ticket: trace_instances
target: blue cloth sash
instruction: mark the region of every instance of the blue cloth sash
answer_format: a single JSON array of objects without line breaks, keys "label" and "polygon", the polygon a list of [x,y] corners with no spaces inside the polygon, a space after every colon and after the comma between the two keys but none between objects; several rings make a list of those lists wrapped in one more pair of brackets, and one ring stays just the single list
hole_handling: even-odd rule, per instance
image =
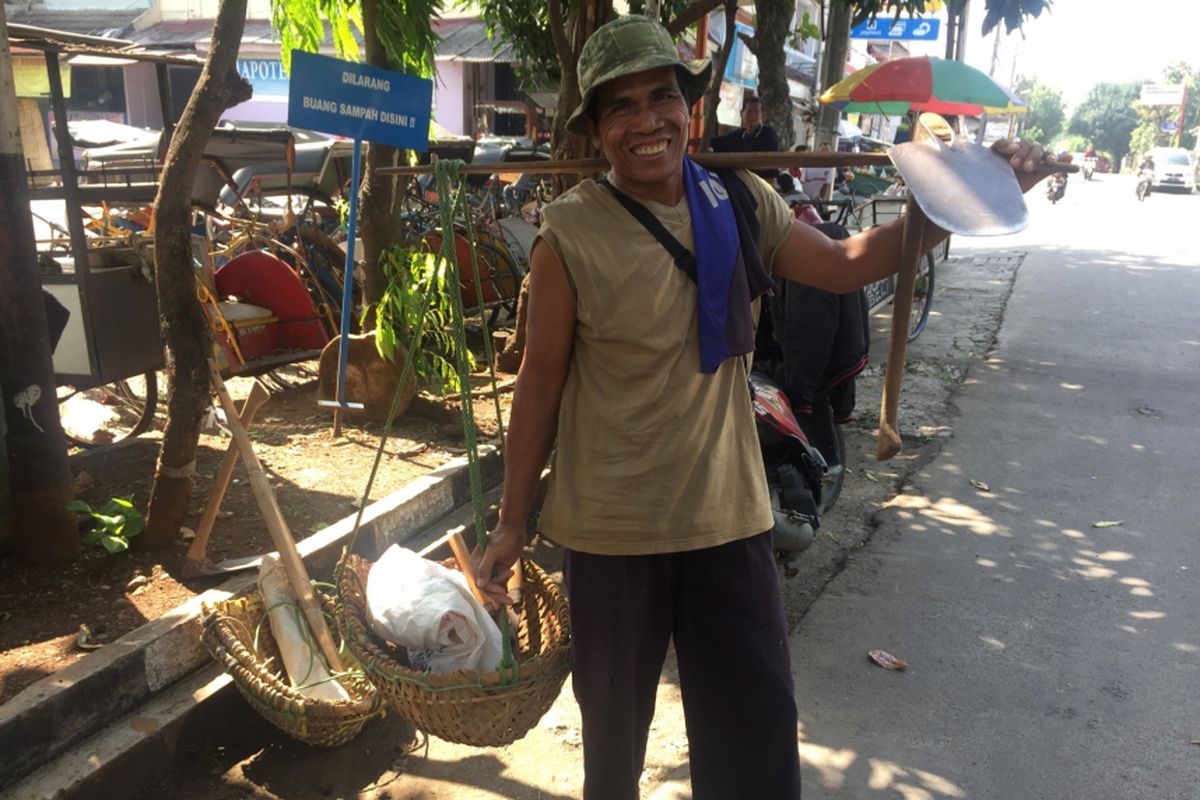
[{"label": "blue cloth sash", "polygon": [[727,322],[729,314],[730,289],[740,254],[739,230],[728,192],[718,176],[685,157],[683,175],[686,196],[690,210],[697,270],[697,299],[701,371],[713,374],[725,359],[735,354],[727,337]]}]

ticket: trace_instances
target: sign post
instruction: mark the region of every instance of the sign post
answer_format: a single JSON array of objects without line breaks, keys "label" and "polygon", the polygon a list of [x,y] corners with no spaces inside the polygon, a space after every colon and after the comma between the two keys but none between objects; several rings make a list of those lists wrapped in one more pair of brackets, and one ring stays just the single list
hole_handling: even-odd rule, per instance
[{"label": "sign post", "polygon": [[362,145],[363,140],[424,152],[428,146],[433,81],[396,72],[296,50],[292,52],[292,72],[289,84],[288,124],[292,126],[339,135],[354,139],[348,218],[348,243],[344,270],[336,399],[332,401],[319,401],[319,405],[336,409],[362,409],[362,403],[348,403],[345,396],[350,318],[353,312],[352,296]]}]

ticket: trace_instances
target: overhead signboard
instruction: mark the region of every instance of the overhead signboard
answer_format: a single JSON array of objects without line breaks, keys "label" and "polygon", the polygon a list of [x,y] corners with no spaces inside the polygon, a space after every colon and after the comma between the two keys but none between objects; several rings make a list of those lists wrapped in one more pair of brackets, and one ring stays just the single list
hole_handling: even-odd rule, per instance
[{"label": "overhead signboard", "polygon": [[898,40],[937,41],[940,29],[940,19],[907,18],[896,20],[881,16],[853,27],[850,32],[850,38],[881,40]]},{"label": "overhead signboard", "polygon": [[1172,85],[1162,84],[1146,84],[1142,86],[1139,103],[1145,106],[1178,106],[1183,104],[1185,88],[1183,84]]},{"label": "overhead signboard", "polygon": [[301,51],[293,51],[291,78],[289,84],[288,123],[293,126],[402,148],[426,151],[428,144],[432,99],[432,81],[396,72]]}]

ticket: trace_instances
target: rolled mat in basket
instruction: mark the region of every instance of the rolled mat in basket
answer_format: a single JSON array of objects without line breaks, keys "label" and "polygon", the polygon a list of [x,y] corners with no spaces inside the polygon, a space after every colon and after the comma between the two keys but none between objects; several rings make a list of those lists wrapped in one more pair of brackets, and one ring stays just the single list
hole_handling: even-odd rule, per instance
[{"label": "rolled mat in basket", "polygon": [[474,746],[503,746],[523,737],[554,703],[569,671],[568,651],[570,638],[567,602],[559,587],[533,561],[522,559],[525,580],[523,606],[520,616],[518,666],[516,673],[460,671],[437,673],[415,671],[399,660],[406,656],[377,637],[371,629],[365,591],[370,562],[354,554],[347,555],[339,579],[335,618],[348,650],[360,661],[367,676],[392,707],[421,730],[452,742]]},{"label": "rolled mat in basket", "polygon": [[[282,659],[267,622],[267,611],[260,596],[252,595],[203,606],[202,642],[210,654],[231,676],[235,684],[253,708],[274,725],[296,739],[312,745],[331,747],[340,746],[355,737],[366,722],[383,713],[383,699],[372,683],[357,673],[341,674],[335,678],[351,696],[348,702],[317,701],[306,697],[292,687],[283,670]],[[326,613],[333,612],[333,603],[328,597],[321,597]]]}]

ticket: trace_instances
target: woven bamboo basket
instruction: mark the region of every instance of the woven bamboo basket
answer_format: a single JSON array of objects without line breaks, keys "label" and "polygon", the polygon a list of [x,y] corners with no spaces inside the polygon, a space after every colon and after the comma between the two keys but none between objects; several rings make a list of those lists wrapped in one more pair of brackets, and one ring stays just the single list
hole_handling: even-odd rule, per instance
[{"label": "woven bamboo basket", "polygon": [[335,615],[347,648],[362,663],[368,679],[378,688],[390,706],[420,729],[448,741],[474,746],[503,746],[525,736],[556,700],[569,670],[568,651],[570,632],[566,599],[556,584],[532,561],[523,559],[524,589],[518,636],[518,670],[515,676],[496,672],[480,673],[468,670],[439,673],[415,671],[408,665],[405,651],[381,640],[371,629],[365,593],[369,562],[350,553],[340,574]]},{"label": "woven bamboo basket", "polygon": [[[296,739],[315,746],[337,747],[353,739],[369,719],[383,714],[383,698],[371,683],[359,674],[345,674],[336,679],[352,698],[348,703],[314,700],[304,696],[291,685],[284,670],[281,656],[267,620],[267,611],[260,595],[256,594],[203,606],[202,642],[212,657],[231,675],[236,686],[258,712],[274,725]],[[321,600],[328,616],[334,609],[332,600],[322,595]]]}]

